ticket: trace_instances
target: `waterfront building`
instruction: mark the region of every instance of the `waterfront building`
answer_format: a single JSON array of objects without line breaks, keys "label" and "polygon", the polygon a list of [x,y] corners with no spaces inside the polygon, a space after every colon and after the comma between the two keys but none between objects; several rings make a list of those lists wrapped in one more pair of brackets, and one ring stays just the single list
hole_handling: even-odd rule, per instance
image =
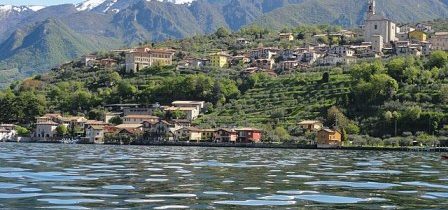
[{"label": "waterfront building", "polygon": [[233,143],[237,141],[238,135],[238,134],[235,130],[231,129],[226,129],[222,128],[222,129],[217,130],[215,134],[215,141],[217,142],[224,143],[233,142]]},{"label": "waterfront building", "polygon": [[15,129],[15,125],[11,124],[0,124],[0,141],[4,141],[11,140],[15,137],[16,137],[17,133]]},{"label": "waterfront building", "polygon": [[104,142],[104,134],[105,136],[104,127],[106,126],[100,125],[91,125],[89,126],[88,126],[85,132],[86,132],[86,135],[84,139],[88,142],[86,143],[103,144]]},{"label": "waterfront building", "polygon": [[32,136],[35,139],[39,141],[48,141],[55,140],[55,137],[57,137],[57,133],[56,129],[59,124],[55,122],[51,121],[47,121],[45,122],[40,122],[36,123],[36,127],[35,131]]},{"label": "waterfront building", "polygon": [[262,132],[261,130],[253,128],[239,128],[234,130],[237,132],[238,137],[237,142],[246,143],[257,143],[261,142]]},{"label": "waterfront building", "polygon": [[341,146],[342,142],[342,135],[340,131],[326,128],[317,132],[317,144],[318,148],[330,148],[337,147]]},{"label": "waterfront building", "polygon": [[176,141],[196,141],[198,142],[202,140],[202,136],[201,129],[193,127],[186,127],[178,129],[174,132],[174,136]]}]

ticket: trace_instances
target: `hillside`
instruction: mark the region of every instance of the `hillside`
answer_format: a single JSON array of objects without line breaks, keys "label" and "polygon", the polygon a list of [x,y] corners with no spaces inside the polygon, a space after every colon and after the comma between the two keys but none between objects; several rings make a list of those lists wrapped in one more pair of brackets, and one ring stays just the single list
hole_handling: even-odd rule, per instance
[{"label": "hillside", "polygon": [[94,51],[116,47],[118,42],[112,39],[107,39],[95,37],[89,37],[83,36],[73,31],[60,21],[50,19],[32,27],[22,30],[17,31],[7,39],[4,43],[0,45],[0,58],[3,64],[2,69],[9,69],[20,66],[20,73],[27,75],[38,72],[41,68],[35,69],[36,66],[48,69],[53,67],[59,64],[64,63],[88,53]]},{"label": "hillside", "polygon": [[[26,7],[2,6],[0,12],[0,47],[5,50],[0,57],[0,73],[16,68],[20,71],[16,76],[4,82],[10,82],[17,78],[29,76],[47,69],[70,59],[75,55],[108,49],[118,46],[131,46],[139,43],[159,41],[170,39],[179,39],[200,34],[209,34],[221,27],[225,27],[235,31],[253,24],[260,25],[264,27],[278,29],[306,24],[326,24],[339,25],[347,27],[356,27],[363,22],[366,9],[367,1],[347,0],[242,0],[205,0],[189,1],[185,5],[183,1],[111,0],[101,0],[99,1],[86,1],[77,5],[67,4],[45,7]],[[446,1],[434,0],[377,0],[378,10],[397,22],[414,22],[448,17],[448,6]],[[51,41],[40,41],[41,37],[29,35],[35,26],[44,24],[49,19],[58,20],[67,30],[71,35],[66,39],[82,41],[68,41],[74,43],[75,48],[67,47],[54,49]],[[26,36],[28,42],[37,43],[29,51],[8,49],[12,45],[20,45],[20,39]],[[64,33],[52,33],[52,40],[65,40]],[[43,53],[44,59],[36,59]]]},{"label": "hillside", "polygon": [[[81,60],[75,60],[47,73],[15,83],[10,89],[0,92],[0,122],[18,123],[27,126],[34,121],[34,117],[47,113],[58,112],[68,115],[84,115],[91,119],[104,120],[105,104],[129,103],[150,104],[159,103],[164,106],[175,100],[207,100],[206,112],[193,123],[200,127],[239,126],[249,126],[263,128],[270,140],[278,140],[276,136],[280,132],[299,138],[309,135],[297,128],[296,123],[302,120],[315,119],[322,120],[329,128],[336,125],[345,132],[352,135],[363,134],[384,138],[415,135],[423,138],[429,135],[448,135],[448,56],[446,52],[437,51],[428,57],[394,57],[387,60],[376,59],[345,66],[319,67],[299,69],[291,73],[276,76],[263,72],[246,75],[240,66],[225,69],[207,66],[202,68],[180,69],[173,66],[147,68],[135,74],[126,74],[116,68],[96,67],[86,67]],[[246,37],[254,43],[240,49],[249,49],[260,44],[267,46],[275,46],[276,31],[256,31],[257,27],[219,37],[219,33],[211,35],[157,43],[155,47],[166,47],[175,48],[185,53],[176,54],[175,61],[180,61],[184,56],[202,57],[215,47],[230,50],[235,49],[234,43],[238,37]],[[315,32],[333,30],[327,26],[296,27],[294,31],[305,31],[304,38]],[[111,58],[121,61],[125,60],[122,53],[98,54],[99,58]],[[410,141],[404,141],[393,145],[408,145]],[[263,34],[262,38],[253,38],[254,31],[256,35]],[[395,138],[389,141],[399,141]],[[424,143],[430,145],[433,141]]]}]

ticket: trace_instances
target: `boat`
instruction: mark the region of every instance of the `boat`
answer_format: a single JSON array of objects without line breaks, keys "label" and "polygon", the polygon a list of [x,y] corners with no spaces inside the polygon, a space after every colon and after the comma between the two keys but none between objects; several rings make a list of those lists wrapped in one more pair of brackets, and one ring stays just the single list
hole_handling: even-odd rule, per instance
[{"label": "boat", "polygon": [[441,158],[445,160],[448,160],[448,155],[442,155]]}]

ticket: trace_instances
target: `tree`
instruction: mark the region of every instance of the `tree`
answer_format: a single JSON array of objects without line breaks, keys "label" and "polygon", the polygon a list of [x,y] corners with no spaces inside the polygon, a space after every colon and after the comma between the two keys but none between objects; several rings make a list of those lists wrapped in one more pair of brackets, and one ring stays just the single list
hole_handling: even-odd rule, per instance
[{"label": "tree", "polygon": [[56,128],[56,130],[57,134],[61,137],[65,136],[68,132],[67,126],[63,125],[58,125]]},{"label": "tree", "polygon": [[220,27],[220,29],[219,27],[215,33],[215,35],[219,38],[224,38],[229,36],[230,34],[229,30],[228,29],[224,27]]},{"label": "tree", "polygon": [[327,112],[327,124],[330,125],[334,126],[338,128],[344,128],[349,124],[349,120],[347,118],[338,107],[334,106],[332,106]]},{"label": "tree", "polygon": [[443,51],[436,51],[432,52],[427,63],[427,65],[430,69],[434,67],[436,67],[441,68],[446,67],[444,66],[448,64],[448,53],[447,53]]},{"label": "tree", "polygon": [[123,120],[118,116],[114,116],[116,117],[112,117],[109,121],[109,123],[113,124],[114,125],[118,125],[123,124]]},{"label": "tree", "polygon": [[444,104],[448,104],[448,85],[442,85],[442,87],[440,89],[439,93],[440,101]]},{"label": "tree", "polygon": [[291,137],[290,136],[288,132],[285,128],[281,127],[276,127],[274,131],[275,135],[278,136],[281,141],[289,141]]},{"label": "tree", "polygon": [[330,79],[330,76],[328,72],[325,72],[322,77],[322,80],[320,80],[324,83],[328,83]]}]

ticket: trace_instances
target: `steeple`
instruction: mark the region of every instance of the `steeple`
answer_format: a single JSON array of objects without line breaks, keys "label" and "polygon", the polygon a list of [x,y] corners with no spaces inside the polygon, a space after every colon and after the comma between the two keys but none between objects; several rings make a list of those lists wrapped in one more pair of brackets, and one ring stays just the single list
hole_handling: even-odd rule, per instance
[{"label": "steeple", "polygon": [[368,16],[371,16],[376,14],[376,1],[374,0],[369,0],[368,5]]}]

